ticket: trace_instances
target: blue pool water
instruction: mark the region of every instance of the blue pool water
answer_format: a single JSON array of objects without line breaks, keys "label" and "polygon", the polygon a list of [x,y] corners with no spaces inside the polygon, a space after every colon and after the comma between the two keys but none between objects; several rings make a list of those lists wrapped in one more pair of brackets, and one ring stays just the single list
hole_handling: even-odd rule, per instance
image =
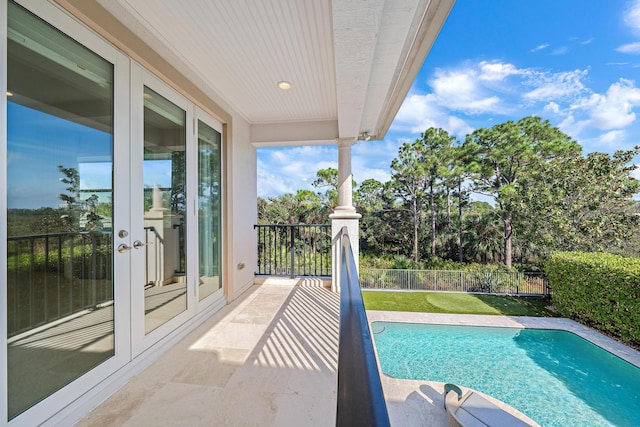
[{"label": "blue pool water", "polygon": [[574,334],[566,331],[534,329],[438,325],[384,322],[372,322],[372,329],[382,371],[387,375],[396,378],[454,383],[484,392],[516,408],[543,426],[640,426],[640,369]]}]

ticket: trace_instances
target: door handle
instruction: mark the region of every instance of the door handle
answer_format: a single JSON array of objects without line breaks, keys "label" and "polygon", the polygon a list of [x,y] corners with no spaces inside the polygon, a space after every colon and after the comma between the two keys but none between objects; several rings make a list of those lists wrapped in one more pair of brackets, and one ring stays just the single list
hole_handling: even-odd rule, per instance
[{"label": "door handle", "polygon": [[127,245],[127,244],[122,243],[117,247],[117,251],[120,253],[124,253],[132,249],[132,247]]},{"label": "door handle", "polygon": [[142,247],[146,246],[146,244],[141,242],[140,240],[136,240],[133,244],[133,248],[136,249],[140,249]]}]

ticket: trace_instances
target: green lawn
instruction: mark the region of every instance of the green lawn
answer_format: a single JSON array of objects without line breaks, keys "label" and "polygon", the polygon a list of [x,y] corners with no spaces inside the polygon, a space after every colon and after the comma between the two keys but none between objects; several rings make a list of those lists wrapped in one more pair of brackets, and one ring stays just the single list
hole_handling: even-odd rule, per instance
[{"label": "green lawn", "polygon": [[363,290],[362,293],[366,310],[373,310],[418,312],[437,313],[501,315],[520,316],[555,317],[559,315],[545,308],[551,302],[539,298],[502,296],[458,293],[430,292],[393,292],[369,291]]}]

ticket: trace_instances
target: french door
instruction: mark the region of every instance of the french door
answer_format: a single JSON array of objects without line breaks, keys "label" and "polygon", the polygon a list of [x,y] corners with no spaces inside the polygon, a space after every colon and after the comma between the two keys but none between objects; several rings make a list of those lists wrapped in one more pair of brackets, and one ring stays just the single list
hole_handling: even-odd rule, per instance
[{"label": "french door", "polygon": [[186,100],[152,75],[134,64],[131,75],[132,116],[138,118],[132,122],[130,161],[131,185],[131,244],[121,247],[122,252],[130,255],[132,264],[131,277],[132,325],[132,344],[134,355],[140,353],[193,316],[195,308],[194,281],[189,266],[193,253],[189,244],[189,234],[194,215],[191,191],[187,170],[196,170],[187,151],[187,139],[193,135],[193,109]]},{"label": "french door", "polygon": [[221,275],[222,173],[222,125],[150,73],[47,2],[26,8],[15,2],[0,0],[0,5],[7,5],[7,104],[6,185],[0,186],[6,200],[6,258],[1,262],[7,273],[6,288],[0,299],[6,307],[6,352],[0,358],[7,383],[0,391],[5,419],[16,425],[36,425],[76,399],[210,307],[224,303]]},{"label": "french door", "polygon": [[[7,37],[6,62],[7,92],[6,185],[3,189],[6,215],[6,313],[6,375],[7,383],[2,392],[7,419],[18,425],[37,425],[42,418],[69,403],[130,360],[130,342],[128,288],[130,260],[116,257],[114,231],[129,227],[129,195],[128,170],[129,108],[129,59],[49,4],[29,4],[30,10],[10,1],[3,4],[7,11]],[[47,22],[37,16],[47,16]],[[35,405],[39,410],[29,411]]]},{"label": "french door", "polygon": [[133,63],[131,71],[131,102],[133,119],[131,127],[130,173],[131,179],[131,243],[120,245],[120,252],[129,255],[131,260],[132,348],[134,356],[144,351],[191,318],[203,307],[223,297],[220,269],[221,265],[221,124],[206,114],[161,81]]}]

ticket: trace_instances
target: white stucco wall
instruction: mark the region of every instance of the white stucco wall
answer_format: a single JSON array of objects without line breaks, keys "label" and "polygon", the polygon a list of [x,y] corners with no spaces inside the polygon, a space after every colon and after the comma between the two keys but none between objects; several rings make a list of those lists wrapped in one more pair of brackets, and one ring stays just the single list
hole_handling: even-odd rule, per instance
[{"label": "white stucco wall", "polygon": [[257,169],[256,150],[250,142],[250,127],[248,123],[235,114],[227,148],[227,197],[226,222],[228,234],[227,268],[228,282],[227,295],[230,300],[234,299],[252,284],[257,263],[256,234],[253,225],[257,223]]}]

